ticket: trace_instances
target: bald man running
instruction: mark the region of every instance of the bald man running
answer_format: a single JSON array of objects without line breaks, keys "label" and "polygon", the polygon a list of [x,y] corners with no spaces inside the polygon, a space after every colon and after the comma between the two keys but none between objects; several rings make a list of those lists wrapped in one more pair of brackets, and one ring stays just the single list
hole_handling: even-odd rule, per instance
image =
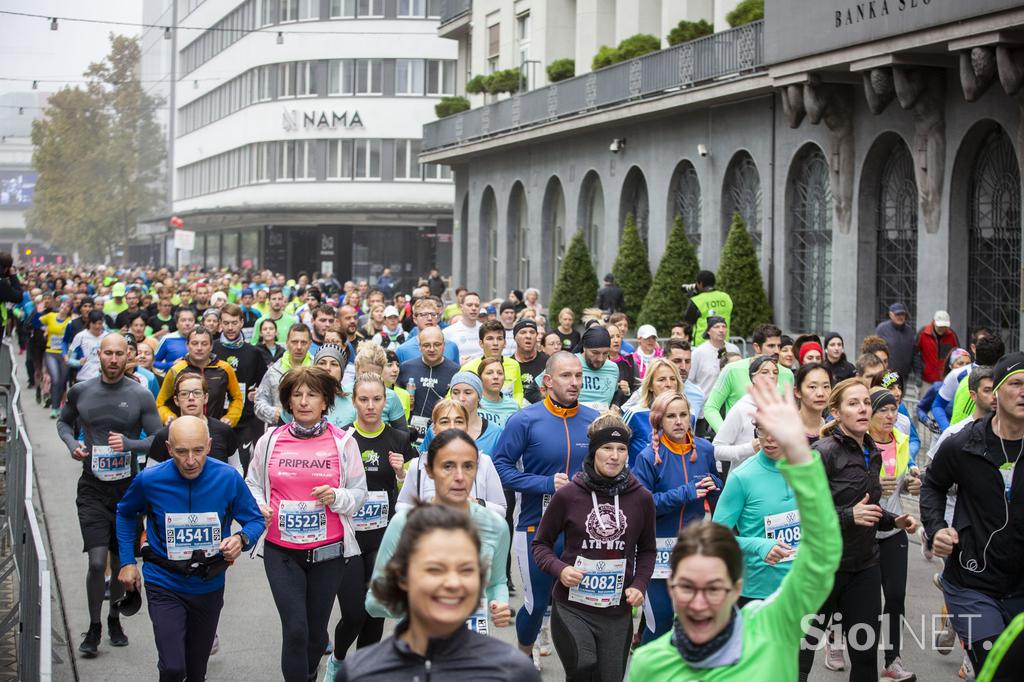
[{"label": "bald man running", "polygon": [[[167,445],[171,458],[138,474],[117,507],[117,532],[120,543],[118,582],[129,592],[141,591],[142,582],[130,544],[140,516],[146,514],[148,543],[142,550],[146,595],[158,653],[158,669],[161,682],[205,679],[207,665],[222,609],[226,567],[254,543],[265,530],[264,517],[239,472],[230,465],[210,457],[211,439],[206,420],[187,414],[174,420],[169,427]],[[237,520],[243,529],[231,535],[232,522]]]},{"label": "bald man running", "polygon": [[[82,473],[78,484],[76,501],[84,549],[88,556],[86,587],[90,624],[79,649],[84,658],[96,657],[102,633],[101,612],[105,589],[105,574],[109,552],[119,552],[115,524],[116,507],[138,471],[136,456],[148,452],[153,434],[162,428],[154,399],[147,388],[125,375],[128,358],[127,342],[121,334],[109,334],[101,341],[99,353],[101,371],[99,376],[77,384],[71,388],[57,423],[57,431],[74,459],[82,462]],[[127,646],[128,640],[121,627],[115,601],[121,594],[120,584],[112,580],[108,630],[112,646]],[[134,551],[134,541],[126,551]],[[142,432],[150,435],[141,439]]]}]

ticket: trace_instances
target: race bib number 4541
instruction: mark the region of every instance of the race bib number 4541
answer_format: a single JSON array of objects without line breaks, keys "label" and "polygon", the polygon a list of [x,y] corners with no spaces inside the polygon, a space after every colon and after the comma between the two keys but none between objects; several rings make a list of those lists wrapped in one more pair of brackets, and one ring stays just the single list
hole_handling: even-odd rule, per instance
[{"label": "race bib number 4541", "polygon": [[196,550],[202,550],[206,556],[211,556],[219,552],[222,532],[220,517],[215,511],[204,513],[165,513],[165,541],[168,559],[177,561],[190,559]]}]

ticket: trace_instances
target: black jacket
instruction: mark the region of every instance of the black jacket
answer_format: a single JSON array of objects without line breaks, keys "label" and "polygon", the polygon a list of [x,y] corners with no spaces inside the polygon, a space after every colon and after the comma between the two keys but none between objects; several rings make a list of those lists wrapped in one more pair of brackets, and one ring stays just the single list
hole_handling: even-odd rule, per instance
[{"label": "black jacket", "polygon": [[253,403],[248,396],[249,390],[258,388],[268,367],[264,355],[259,348],[247,342],[243,342],[240,348],[230,348],[224,345],[221,338],[213,346],[215,355],[229,364],[235,371],[237,380],[243,387],[244,406],[240,424],[255,416]]},{"label": "black jacket", "polygon": [[[922,483],[920,509],[929,544],[937,531],[947,527],[944,517],[947,493],[953,484],[957,486],[957,497],[952,524],[960,538],[945,566],[943,576],[955,584],[997,597],[1024,594],[1024,477],[1014,469],[1009,501],[1005,497],[1003,480],[998,467],[1006,461],[1000,447],[992,448],[992,441],[998,442],[992,431],[992,415],[969,425],[943,442],[927,470]],[[1008,448],[1006,453],[1012,462],[1019,454],[1018,447]]]},{"label": "black jacket", "polygon": [[399,636],[409,625],[403,620],[397,627],[394,635],[375,645],[357,650],[345,659],[334,682],[386,682],[418,680],[422,682],[541,682],[540,673],[534,668],[530,658],[501,640],[474,632],[462,626],[449,638],[436,638],[429,640],[426,657],[413,652]]},{"label": "black jacket", "polygon": [[[839,571],[858,571],[879,563],[879,553],[876,532],[895,529],[895,515],[883,509],[881,521],[874,527],[861,526],[854,523],[853,507],[864,499],[865,494],[869,494],[869,503],[879,505],[882,495],[880,477],[882,462],[881,454],[869,435],[865,435],[863,449],[837,426],[830,434],[819,439],[813,446],[821,455],[839,520],[843,541],[843,551]],[[868,465],[864,466],[866,452],[868,457]]]},{"label": "black jacket", "polygon": [[610,314],[618,312],[625,312],[625,304],[623,290],[617,286],[613,285],[606,285],[599,289],[596,300],[596,307]]},{"label": "black jacket", "polygon": [[851,363],[847,361],[845,354],[843,354],[838,362],[834,363],[825,358],[823,364],[831,373],[833,384],[835,384],[846,379],[856,376],[856,368]]}]

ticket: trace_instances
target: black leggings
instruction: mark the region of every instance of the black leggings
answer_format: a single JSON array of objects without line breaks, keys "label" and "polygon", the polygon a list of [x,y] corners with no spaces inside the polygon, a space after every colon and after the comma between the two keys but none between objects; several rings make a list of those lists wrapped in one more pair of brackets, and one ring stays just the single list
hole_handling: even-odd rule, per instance
[{"label": "black leggings", "polygon": [[281,667],[283,679],[287,682],[308,682],[316,673],[327,644],[327,630],[334,601],[342,576],[345,561],[341,558],[317,563],[305,562],[306,551],[286,549],[265,542],[264,549],[264,567],[282,625]]},{"label": "black leggings", "polygon": [[377,551],[347,558],[341,583],[336,597],[341,611],[341,618],[335,627],[334,642],[334,657],[339,660],[343,660],[354,641],[359,649],[379,642],[383,636],[384,619],[369,616],[365,609],[365,601]]},{"label": "black leggings", "polygon": [[567,682],[621,682],[625,675],[626,665],[633,633],[631,612],[629,608],[608,613],[594,613],[594,610],[572,606],[552,599],[551,632],[552,642],[564,668]]},{"label": "black leggings", "polygon": [[[107,560],[110,550],[106,547],[93,547],[87,551],[88,561],[88,566],[86,578],[86,588],[88,607],[91,624],[101,623],[101,613],[106,587],[106,578]],[[123,595],[124,589],[117,577],[117,571],[112,569],[110,584],[110,599],[109,618],[116,618],[120,615],[114,602]]]},{"label": "black leggings", "polygon": [[902,530],[894,535],[879,541],[882,588],[885,602],[882,612],[888,621],[886,644],[883,648],[885,666],[887,667],[900,655],[901,643],[901,627],[905,609],[906,586],[908,571],[908,535]]},{"label": "black leggings", "polygon": [[817,617],[810,621],[811,631],[806,635],[799,654],[799,678],[801,682],[807,680],[813,665],[814,654],[830,620],[834,615],[836,624],[841,625],[851,663],[850,682],[878,682],[877,654],[878,644],[878,621],[881,610],[881,572],[879,566],[875,565],[858,571],[836,571],[833,589],[821,608]]}]

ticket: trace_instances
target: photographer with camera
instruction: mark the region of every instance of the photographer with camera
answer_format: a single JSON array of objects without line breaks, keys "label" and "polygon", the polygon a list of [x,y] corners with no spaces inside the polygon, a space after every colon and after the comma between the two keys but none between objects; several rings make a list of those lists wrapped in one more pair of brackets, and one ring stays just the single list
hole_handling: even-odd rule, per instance
[{"label": "photographer with camera", "polygon": [[727,339],[733,304],[732,299],[727,293],[715,290],[715,275],[712,271],[703,270],[698,273],[694,284],[683,285],[684,292],[692,296],[684,316],[685,321],[693,325],[693,342],[696,348],[706,340],[705,332],[709,326],[708,322],[711,317],[719,317],[725,320]]},{"label": "photographer with camera", "polygon": [[9,252],[0,252],[0,339],[2,339],[6,329],[9,316],[7,307],[4,303],[18,304],[23,302],[23,292],[21,284],[17,276],[17,270],[13,263],[13,258]]}]

